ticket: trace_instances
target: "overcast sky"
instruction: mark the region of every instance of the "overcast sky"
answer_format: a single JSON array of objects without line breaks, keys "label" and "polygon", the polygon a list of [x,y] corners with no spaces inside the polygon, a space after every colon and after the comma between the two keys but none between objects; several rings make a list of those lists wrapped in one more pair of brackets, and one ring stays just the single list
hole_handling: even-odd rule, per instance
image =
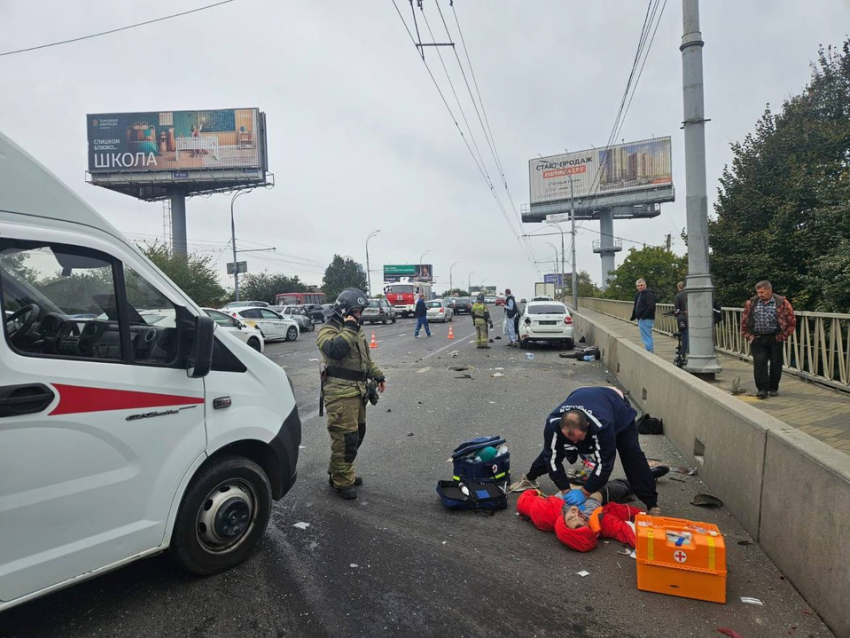
[{"label": "overcast sky", "polygon": [[[528,162],[532,157],[606,145],[637,47],[647,3],[641,0],[454,0],[457,15],[510,193],[505,192],[451,49],[441,49],[464,111],[459,110],[435,48],[426,49],[426,60],[462,128],[465,113],[492,180],[510,221],[504,217],[429,76],[391,0],[237,0],[184,17],[63,46],[0,57],[0,129],[34,155],[132,239],[153,241],[162,236],[162,204],[142,202],[86,184],[86,113],[258,107],[268,115],[270,171],[275,174],[275,189],[254,191],[235,201],[238,248],[276,247],[275,253],[245,253],[250,272],[281,272],[318,285],[334,253],[365,262],[365,239],[373,230],[381,231],[369,244],[373,288],[377,290],[383,265],[425,262],[433,264],[440,291],[448,287],[451,263],[454,283],[494,285],[526,297],[543,272],[550,272],[560,237],[532,238],[528,257],[515,235],[541,231],[541,224],[518,224],[519,209],[529,200]],[[701,15],[704,49],[709,204],[712,208],[720,174],[731,158],[729,143],[743,139],[769,103],[776,109],[806,84],[819,44],[840,46],[850,31],[850,0],[702,0]],[[614,231],[627,248],[616,257],[620,265],[629,246],[658,245],[671,233],[675,252],[685,251],[679,235],[686,224],[681,72],[682,9],[680,0],[669,0],[619,139],[626,141],[672,135],[676,198],[654,219],[615,222]],[[211,4],[211,0],[0,0],[0,53],[110,29]],[[223,278],[230,236],[230,196],[224,194],[187,200],[189,250],[212,254]],[[590,248],[599,231],[598,222],[583,222],[577,236],[577,266],[600,282],[600,259]],[[449,41],[433,0],[424,0],[425,15],[438,42]],[[439,0],[458,54],[466,62],[451,7]],[[413,26],[409,0],[396,0],[408,27]],[[433,41],[421,13],[416,9],[422,42]]]}]

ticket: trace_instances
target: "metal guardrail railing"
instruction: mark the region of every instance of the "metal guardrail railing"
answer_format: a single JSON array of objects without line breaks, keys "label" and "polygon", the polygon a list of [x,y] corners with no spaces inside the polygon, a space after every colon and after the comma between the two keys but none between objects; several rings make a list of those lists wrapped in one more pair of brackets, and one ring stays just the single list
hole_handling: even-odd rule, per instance
[{"label": "metal guardrail railing", "polygon": [[[825,384],[844,391],[850,391],[850,314],[795,311],[798,326],[785,344],[785,370],[802,378]],[[743,308],[722,307],[723,321],[715,325],[715,342],[717,351],[750,360],[749,345],[740,332],[740,327]],[[580,298],[578,305],[625,321],[629,320],[634,302],[594,298]],[[656,304],[655,331],[671,336],[677,329],[676,318],[662,315],[673,310],[673,304]]]}]

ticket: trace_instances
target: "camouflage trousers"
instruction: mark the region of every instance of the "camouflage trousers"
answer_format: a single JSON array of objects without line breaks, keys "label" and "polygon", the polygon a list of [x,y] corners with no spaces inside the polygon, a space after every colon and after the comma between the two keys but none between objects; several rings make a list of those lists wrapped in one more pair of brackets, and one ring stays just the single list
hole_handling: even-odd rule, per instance
[{"label": "camouflage trousers", "polygon": [[480,348],[487,346],[489,341],[488,332],[488,325],[485,319],[481,318],[474,319],[474,324],[476,331],[476,346]]},{"label": "camouflage trousers", "polygon": [[354,462],[359,448],[365,436],[365,407],[360,397],[326,399],[326,408],[328,415],[328,429],[331,441],[331,455],[328,470],[334,486],[340,488],[353,485],[355,478]]}]

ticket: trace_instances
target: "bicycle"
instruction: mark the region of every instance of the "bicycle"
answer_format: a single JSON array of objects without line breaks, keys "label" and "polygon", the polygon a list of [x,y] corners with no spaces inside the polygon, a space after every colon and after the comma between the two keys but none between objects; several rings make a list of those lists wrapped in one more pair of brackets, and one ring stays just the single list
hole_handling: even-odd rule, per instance
[{"label": "bicycle", "polygon": [[687,324],[683,321],[678,320],[679,312],[677,311],[672,311],[664,314],[664,316],[670,316],[677,317],[677,327],[680,329],[671,336],[677,339],[677,345],[673,362],[677,367],[682,368],[687,364],[687,356],[683,346],[683,340],[684,334],[687,329]]}]

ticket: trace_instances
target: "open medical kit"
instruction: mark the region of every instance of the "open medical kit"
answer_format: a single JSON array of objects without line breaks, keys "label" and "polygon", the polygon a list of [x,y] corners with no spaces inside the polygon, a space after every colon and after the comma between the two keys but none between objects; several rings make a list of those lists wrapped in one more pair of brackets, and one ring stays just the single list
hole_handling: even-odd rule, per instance
[{"label": "open medical kit", "polygon": [[466,482],[471,481],[477,482],[490,481],[498,484],[505,493],[510,482],[510,455],[504,438],[500,436],[484,436],[463,442],[452,452],[453,472],[453,480]]}]

